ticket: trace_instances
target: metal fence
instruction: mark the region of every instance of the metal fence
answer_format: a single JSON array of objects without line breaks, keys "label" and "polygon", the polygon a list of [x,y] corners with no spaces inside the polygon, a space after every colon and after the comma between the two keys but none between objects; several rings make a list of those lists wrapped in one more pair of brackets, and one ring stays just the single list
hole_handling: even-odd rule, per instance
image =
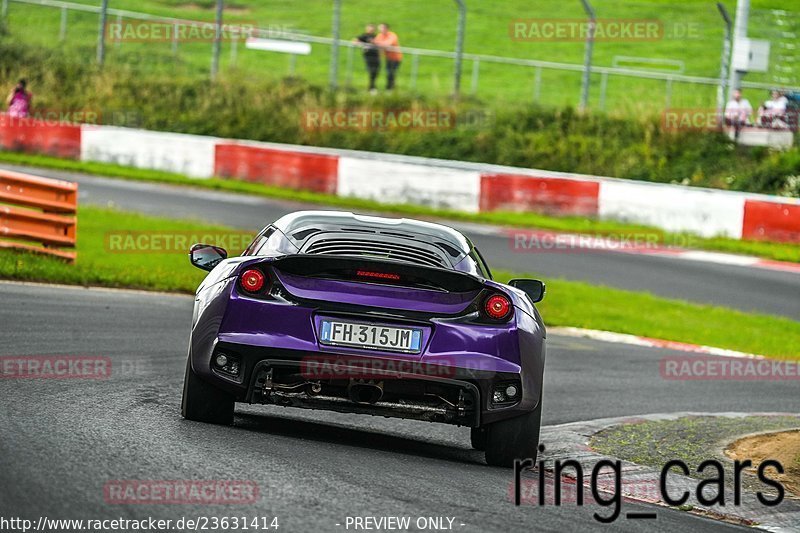
[{"label": "metal fence", "polygon": [[[609,106],[613,86],[623,92],[629,80],[648,81],[647,96],[651,110],[673,108],[678,91],[684,100],[678,105],[698,105],[702,102],[713,108],[720,82],[718,78],[688,75],[667,60],[664,65],[647,65],[643,68],[634,68],[615,61],[615,66],[591,66],[591,79],[593,94],[591,107],[598,109],[621,108],[619,96],[615,106]],[[582,64],[468,53],[462,55],[466,79],[465,92],[481,95],[482,78],[516,68],[514,92],[508,96],[551,104],[566,91],[573,98],[573,92],[564,87],[575,88],[572,105],[578,105],[578,88],[586,67]],[[254,28],[253,36],[312,44],[314,48],[312,55],[318,58],[315,66],[302,74],[306,77],[320,80],[330,72],[328,68],[335,44],[346,49],[336,60],[341,72],[330,82],[347,87],[354,87],[356,72],[360,69],[359,46],[347,40],[306,34],[284,28],[262,28]],[[407,90],[420,92],[449,91],[452,86],[449,82],[457,56],[453,51],[426,49],[403,46],[402,51],[407,57],[402,80]],[[10,3],[59,10],[58,39],[63,42],[71,38],[70,25],[76,13],[100,15],[101,7],[58,0],[2,0],[3,17],[8,18]],[[126,19],[163,22],[205,24],[209,21],[193,21],[119,9],[109,8],[107,13],[109,22],[120,22]],[[800,91],[794,76],[773,76],[772,81],[743,81],[742,88],[766,90],[778,85],[787,90]],[[793,53],[797,46],[787,30],[780,37],[780,57],[786,62],[794,61]],[[273,75],[278,74],[275,56],[247,64],[247,70],[261,69]],[[234,67],[241,59],[239,38],[228,42],[227,64]],[[290,55],[284,73],[290,76],[298,76],[299,56]],[[771,16],[794,21],[791,13],[761,11],[768,21]],[[169,45],[172,55],[177,56],[183,45],[176,37]],[[119,41],[108,43],[112,50],[120,50],[125,44]],[[208,45],[209,61],[212,56],[212,46]],[[690,100],[684,95],[695,95]]]}]

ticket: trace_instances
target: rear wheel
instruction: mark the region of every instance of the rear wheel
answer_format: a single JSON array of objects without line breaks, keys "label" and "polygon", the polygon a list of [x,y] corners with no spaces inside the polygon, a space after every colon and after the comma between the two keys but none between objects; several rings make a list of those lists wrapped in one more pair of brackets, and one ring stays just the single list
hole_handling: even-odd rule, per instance
[{"label": "rear wheel", "polygon": [[515,459],[531,459],[535,462],[537,457],[541,420],[542,401],[540,396],[538,405],[534,411],[514,418],[499,421],[486,426],[485,455],[487,465],[496,466],[511,467]]},{"label": "rear wheel", "polygon": [[474,450],[484,451],[486,447],[487,432],[485,427],[480,427],[476,428],[471,428],[471,444]]},{"label": "rear wheel", "polygon": [[191,368],[190,358],[187,363],[183,391],[181,413],[184,419],[222,425],[229,425],[233,423],[233,419],[235,400],[233,396],[217,388],[198,377]]}]

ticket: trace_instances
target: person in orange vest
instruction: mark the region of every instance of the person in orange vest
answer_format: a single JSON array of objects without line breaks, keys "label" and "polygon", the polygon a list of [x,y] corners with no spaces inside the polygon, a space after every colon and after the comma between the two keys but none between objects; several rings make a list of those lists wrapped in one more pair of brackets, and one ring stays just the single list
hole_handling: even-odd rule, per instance
[{"label": "person in orange vest", "polygon": [[392,90],[395,86],[395,76],[403,57],[402,52],[396,48],[399,48],[399,40],[397,35],[390,30],[389,24],[383,23],[379,25],[379,34],[374,38],[373,43],[383,50],[385,59],[387,76],[387,81],[386,90]]}]

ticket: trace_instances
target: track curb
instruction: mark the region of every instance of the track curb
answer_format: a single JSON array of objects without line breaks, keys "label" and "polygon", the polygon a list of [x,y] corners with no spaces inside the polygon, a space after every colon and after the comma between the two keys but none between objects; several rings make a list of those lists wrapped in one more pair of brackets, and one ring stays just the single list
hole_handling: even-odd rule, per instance
[{"label": "track curb", "polygon": [[[641,465],[595,452],[590,445],[591,438],[600,431],[619,425],[655,421],[673,420],[691,416],[706,416],[732,418],[741,418],[751,416],[794,416],[800,418],[796,413],[743,413],[737,412],[723,413],[677,412],[628,417],[605,418],[543,427],[540,441],[546,446],[540,460],[544,460],[546,470],[557,460],[575,459],[583,465],[585,486],[589,489],[587,472],[599,460],[620,461],[622,466],[622,491],[625,501],[670,507],[660,499],[659,486],[661,470],[650,466]],[[752,491],[742,489],[742,501],[740,506],[706,506],[697,501],[695,494],[699,479],[677,474],[672,471],[668,477],[667,488],[673,497],[687,490],[690,494],[687,504],[693,507],[687,512],[710,518],[747,525],[752,525],[764,530],[775,532],[800,532],[800,501],[785,499],[777,508],[763,506]],[[732,494],[732,488],[726,485],[726,494]],[[642,491],[646,486],[650,490]]]},{"label": "track curb", "polygon": [[767,359],[766,356],[709,346],[659,339],[601,330],[597,330],[572,327],[548,327],[548,332],[556,335],[579,338],[584,338],[613,343],[664,349],[725,357],[755,359]]}]

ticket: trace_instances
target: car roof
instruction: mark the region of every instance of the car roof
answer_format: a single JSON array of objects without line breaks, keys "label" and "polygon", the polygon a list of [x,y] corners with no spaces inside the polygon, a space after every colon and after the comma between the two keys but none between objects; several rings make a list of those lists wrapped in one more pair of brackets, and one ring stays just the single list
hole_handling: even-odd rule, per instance
[{"label": "car roof", "polygon": [[469,254],[472,246],[469,240],[460,232],[452,228],[440,224],[404,218],[394,218],[355,214],[351,212],[338,211],[297,211],[284,216],[273,223],[272,225],[294,240],[303,241],[305,236],[320,231],[338,231],[350,229],[366,230],[387,235],[409,238],[428,238],[432,241],[443,241],[464,254]]}]

